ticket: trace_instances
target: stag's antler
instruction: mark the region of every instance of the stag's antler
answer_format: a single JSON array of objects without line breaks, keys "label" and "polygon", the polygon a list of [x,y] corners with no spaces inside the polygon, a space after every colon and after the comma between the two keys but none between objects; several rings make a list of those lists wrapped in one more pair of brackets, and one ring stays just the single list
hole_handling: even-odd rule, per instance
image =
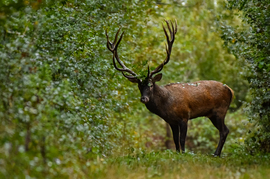
[{"label": "stag's antler", "polygon": [[[120,60],[117,52],[117,48],[121,41],[124,33],[123,31],[118,41],[118,35],[121,29],[120,27],[115,36],[114,42],[113,43],[109,41],[109,38],[106,30],[107,43],[107,47],[113,54],[113,64],[115,68],[119,71],[121,71],[123,75],[127,78],[131,80],[133,79],[137,79],[137,74],[125,66],[123,62]],[[159,65],[156,69],[151,72],[150,71],[148,66],[148,72],[147,77],[150,78],[155,74],[161,71],[165,65],[169,62],[172,49],[173,43],[175,39],[175,35],[177,32],[177,23],[175,20],[175,26],[172,21],[169,22],[165,20],[166,23],[170,34],[170,38],[169,36],[166,29],[163,24],[163,29],[166,37],[167,43],[166,48],[167,56],[163,63]],[[122,68],[119,68],[117,67],[115,59],[116,59],[119,64]],[[130,74],[131,75],[127,75],[123,72],[126,72]]]},{"label": "stag's antler", "polygon": [[[118,41],[117,42],[118,35],[121,29],[120,27],[115,36],[114,42],[113,43],[109,41],[109,36],[108,38],[107,29],[106,31],[107,43],[107,47],[113,54],[113,64],[116,69],[122,72],[123,75],[127,78],[132,79],[136,79],[137,74],[125,66],[123,62],[120,60],[117,52],[117,48],[121,41],[124,33],[123,31],[122,33]],[[122,68],[118,68],[116,64],[115,59],[116,59],[118,63],[119,63]],[[132,75],[133,76],[126,75],[123,73],[126,72]]]},{"label": "stag's antler", "polygon": [[[163,69],[164,65],[165,65],[169,62],[173,44],[175,39],[175,35],[177,32],[177,23],[175,20],[175,27],[174,25],[171,20],[170,23],[166,20],[164,21],[166,22],[170,35],[170,39],[169,36],[163,24],[163,29],[167,40],[167,44],[166,48],[167,56],[165,60],[164,60],[162,64],[161,64],[154,70],[150,73],[148,71],[148,77],[150,78],[155,74],[159,72]],[[170,26],[171,23],[171,28]]]}]

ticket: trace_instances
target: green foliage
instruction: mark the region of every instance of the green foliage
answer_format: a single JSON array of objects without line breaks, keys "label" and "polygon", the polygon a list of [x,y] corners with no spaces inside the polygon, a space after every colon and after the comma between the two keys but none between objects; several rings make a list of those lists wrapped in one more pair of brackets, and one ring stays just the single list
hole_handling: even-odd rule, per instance
[{"label": "green foliage", "polygon": [[228,1],[227,7],[242,20],[243,24],[240,26],[236,26],[233,24],[227,23],[222,26],[223,33],[222,36],[231,52],[235,54],[238,58],[244,58],[249,65],[246,65],[248,73],[245,75],[250,84],[252,100],[248,105],[249,107],[248,111],[251,120],[256,125],[252,131],[249,139],[247,143],[251,150],[258,148],[268,151],[270,150],[270,143],[269,145],[270,137],[270,86],[269,79],[270,69],[269,46],[270,30],[269,20],[270,16],[269,5],[270,1],[268,0],[263,1],[257,0],[250,1],[238,0]]},{"label": "green foliage", "polygon": [[[141,76],[147,74],[147,64],[153,69],[162,62],[166,53],[164,46],[165,37],[161,27],[163,19],[176,19],[179,27],[170,62],[163,69],[164,77],[162,84],[179,81],[186,82],[205,79],[217,80],[227,84],[235,90],[236,98],[235,109],[242,105],[236,102],[245,99],[247,90],[246,83],[241,77],[242,68],[235,59],[224,50],[218,33],[214,30],[216,26],[216,16],[221,10],[210,1],[186,1],[186,4],[179,4],[175,1],[153,2],[147,1],[95,0],[29,1],[19,1],[6,0],[0,2],[0,58],[1,62],[0,71],[0,174],[1,178],[29,177],[34,178],[59,178],[63,177],[80,178],[102,173],[111,161],[107,160],[114,155],[118,156],[129,155],[131,167],[134,163],[136,153],[147,151],[147,147],[154,150],[164,149],[165,130],[164,122],[148,112],[144,105],[139,103],[139,90],[114,69],[112,63],[112,55],[106,48],[105,30],[107,30],[111,40],[120,26],[125,33],[119,48],[120,57],[127,66]],[[217,143],[218,136],[209,120],[198,120],[197,124],[192,123],[189,132],[191,144],[187,147],[191,150],[210,153]],[[238,140],[245,132],[236,128],[236,123],[241,121],[241,117],[232,115],[228,119],[232,135]],[[163,154],[168,158],[172,157],[180,160],[179,156],[167,151]],[[146,158],[151,158],[151,163],[161,155],[149,154],[145,153]],[[117,163],[122,164],[121,157]]]},{"label": "green foliage", "polygon": [[[106,44],[104,32],[108,27],[113,31],[121,24],[127,28],[135,24],[139,27],[138,22],[146,16],[147,3],[126,2],[117,0],[108,2],[94,1],[49,1],[45,2],[37,10],[30,4],[8,4],[7,8],[14,7],[15,11],[10,11],[5,17],[4,26],[1,26],[1,59],[0,76],[1,82],[0,86],[1,92],[0,102],[1,134],[1,171],[4,176],[26,175],[40,177],[45,173],[52,176],[67,172],[68,167],[75,165],[82,157],[92,158],[98,154],[109,155],[119,150],[128,148],[136,142],[136,135],[133,128],[137,126],[135,121],[128,121],[129,103],[120,103],[121,99],[126,99],[126,93],[120,88],[129,82],[120,83],[122,76],[116,76],[111,64],[111,54],[105,52]],[[21,11],[16,11],[18,6]]]}]

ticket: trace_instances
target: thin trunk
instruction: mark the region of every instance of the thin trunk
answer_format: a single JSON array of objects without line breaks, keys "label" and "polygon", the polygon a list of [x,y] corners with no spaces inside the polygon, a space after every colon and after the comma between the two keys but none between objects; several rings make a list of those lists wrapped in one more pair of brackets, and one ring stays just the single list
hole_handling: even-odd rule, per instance
[{"label": "thin trunk", "polygon": [[43,159],[43,163],[46,164],[46,150],[45,139],[46,139],[43,135],[40,146],[40,151]]},{"label": "thin trunk", "polygon": [[26,126],[26,131],[27,129],[25,139],[25,150],[26,152],[29,151],[29,144],[31,141],[31,134],[30,130],[30,126],[29,122]]}]

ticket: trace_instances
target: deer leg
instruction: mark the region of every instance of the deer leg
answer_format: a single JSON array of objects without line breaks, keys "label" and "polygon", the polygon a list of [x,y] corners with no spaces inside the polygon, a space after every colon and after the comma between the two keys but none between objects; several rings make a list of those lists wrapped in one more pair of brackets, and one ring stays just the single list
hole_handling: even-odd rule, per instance
[{"label": "deer leg", "polygon": [[185,143],[187,131],[187,121],[183,120],[184,121],[180,122],[180,144],[182,152],[183,153],[185,153]]},{"label": "deer leg", "polygon": [[229,130],[225,124],[224,121],[224,117],[220,117],[214,116],[216,117],[211,117],[210,119],[213,124],[219,131],[220,138],[218,146],[214,154],[214,156],[220,156],[222,149],[226,140],[227,136],[229,132]]},{"label": "deer leg", "polygon": [[177,125],[170,124],[172,130],[174,142],[175,143],[176,151],[180,152],[179,139],[179,126]]}]

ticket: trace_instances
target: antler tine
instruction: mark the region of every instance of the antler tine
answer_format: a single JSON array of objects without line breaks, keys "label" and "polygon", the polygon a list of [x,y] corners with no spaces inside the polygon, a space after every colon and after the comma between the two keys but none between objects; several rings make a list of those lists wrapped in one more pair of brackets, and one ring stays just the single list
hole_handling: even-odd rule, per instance
[{"label": "antler tine", "polygon": [[113,49],[111,48],[112,44],[109,40],[109,38],[107,32],[107,28],[105,32],[107,39],[107,44],[106,44],[108,49],[112,52],[113,52]]},{"label": "antler tine", "polygon": [[116,49],[117,51],[117,47],[121,40],[124,33],[125,32],[122,33],[119,40],[117,42],[119,31],[120,33],[121,28],[119,28],[119,30],[117,32],[115,36],[114,42],[113,43],[109,41],[109,36],[108,38],[107,29],[105,32],[107,39],[107,47],[113,54]]},{"label": "antler tine", "polygon": [[[164,24],[163,26],[162,24],[163,28],[166,38],[168,44],[170,41],[169,42],[169,37],[167,33],[166,28],[165,29]],[[168,26],[169,26],[169,25],[168,24]]]},{"label": "antler tine", "polygon": [[176,34],[178,29],[177,28],[177,20],[175,18],[175,34]]},{"label": "antler tine", "polygon": [[173,26],[172,30],[173,28],[173,34],[176,34],[177,32],[177,21],[175,19],[175,26],[174,26],[172,21],[170,21],[171,23],[172,28]]},{"label": "antler tine", "polygon": [[[170,33],[171,38],[172,36],[172,31],[168,21],[166,19],[165,21],[166,23]],[[171,21],[170,20],[170,22],[171,22]],[[172,27],[173,29],[173,26]]]},{"label": "antler tine", "polygon": [[[113,44],[115,44],[117,40],[119,32],[120,32],[121,28],[122,27],[120,27],[117,32],[115,36],[115,38]],[[122,35],[124,32],[120,35],[122,36]],[[121,40],[121,37],[120,38]]]},{"label": "antler tine", "polygon": [[129,79],[137,79],[137,77],[135,76],[125,75],[124,71],[123,73],[122,71],[123,76]]},{"label": "antler tine", "polygon": [[170,36],[169,36],[167,31],[164,25],[162,25],[166,38],[167,42],[167,45],[165,44],[166,51],[167,55],[165,60],[164,60],[162,64],[159,65],[156,69],[152,71],[148,77],[152,77],[155,74],[159,72],[163,69],[164,65],[165,65],[169,62],[173,44],[175,39],[175,35],[177,32],[177,23],[175,19],[175,26],[174,26],[172,21],[170,21],[170,23],[166,20],[164,21],[166,22],[169,32]]},{"label": "antler tine", "polygon": [[[113,64],[115,68],[119,71],[120,71],[124,74],[123,72],[125,72],[129,73],[134,76],[135,76],[136,79],[137,74],[131,70],[127,68],[124,64],[119,58],[117,51],[117,48],[121,41],[124,33],[123,31],[122,34],[120,36],[119,40],[117,40],[118,38],[119,33],[121,29],[122,28],[119,28],[115,36],[114,42],[113,43],[109,41],[109,36],[108,38],[107,29],[105,32],[107,39],[107,47],[113,54]],[[119,63],[122,68],[118,68],[116,64],[115,59],[116,59],[118,63]],[[131,76],[123,75],[128,78],[133,77]]]},{"label": "antler tine", "polygon": [[[135,76],[137,76],[136,73],[135,73],[131,70],[126,67],[122,62],[121,64],[121,61],[117,58],[115,53],[116,53],[116,50],[114,54],[113,57],[113,64],[115,68],[119,71],[123,72],[127,72]],[[115,62],[115,57],[118,62],[122,67],[122,69],[117,67],[116,63]]]},{"label": "antler tine", "polygon": [[[124,64],[119,58],[117,51],[117,48],[121,41],[124,33],[124,31],[121,35],[114,48],[113,54],[114,54],[116,59],[120,65],[124,68],[127,68]],[[116,35],[116,38],[114,42],[115,45],[115,43],[118,35],[119,29]]]}]

